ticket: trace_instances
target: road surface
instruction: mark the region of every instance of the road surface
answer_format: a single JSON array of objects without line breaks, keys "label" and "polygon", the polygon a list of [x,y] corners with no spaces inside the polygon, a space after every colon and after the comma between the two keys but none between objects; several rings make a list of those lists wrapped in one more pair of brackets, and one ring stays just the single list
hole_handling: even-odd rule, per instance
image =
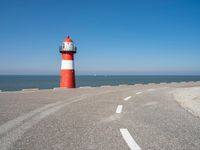
[{"label": "road surface", "polygon": [[175,101],[171,91],[180,87],[187,87],[200,86],[199,82],[191,82],[187,83],[156,84],[140,85],[127,85],[115,86],[95,87],[91,88],[89,87],[65,90],[58,89],[40,90],[28,90],[12,92],[0,92],[0,150],[12,149],[29,150],[94,150],[159,150],[200,150],[200,118],[194,116],[183,108]]}]

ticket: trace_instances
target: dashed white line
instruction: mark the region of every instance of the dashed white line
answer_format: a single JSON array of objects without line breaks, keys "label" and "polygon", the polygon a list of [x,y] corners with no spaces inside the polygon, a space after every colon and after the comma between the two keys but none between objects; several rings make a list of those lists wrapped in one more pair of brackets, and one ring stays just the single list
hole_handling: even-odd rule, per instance
[{"label": "dashed white line", "polygon": [[142,92],[137,92],[136,95],[142,94]]},{"label": "dashed white line", "polygon": [[123,99],[126,101],[129,100],[131,97],[132,96],[129,96]]},{"label": "dashed white line", "polygon": [[116,108],[116,113],[121,113],[122,111],[123,105],[118,105],[117,110]]},{"label": "dashed white line", "polygon": [[121,128],[120,131],[122,135],[122,136],[127,144],[131,150],[141,150],[140,146],[138,145],[132,137],[128,130],[124,128]]}]

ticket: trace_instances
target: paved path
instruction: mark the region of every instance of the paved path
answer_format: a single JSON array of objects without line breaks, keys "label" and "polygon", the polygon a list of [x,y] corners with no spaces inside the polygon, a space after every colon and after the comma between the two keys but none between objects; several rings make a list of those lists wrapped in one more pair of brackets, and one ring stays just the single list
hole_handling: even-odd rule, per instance
[{"label": "paved path", "polygon": [[83,88],[67,90],[28,90],[16,92],[4,92],[0,93],[0,149],[22,149],[26,150],[30,149],[39,150],[50,149],[61,150],[65,149],[70,150],[88,150],[92,149],[107,150],[126,150],[130,149],[135,150],[145,149],[159,150],[163,149],[170,150],[174,149],[181,150],[200,150],[200,119],[192,115],[182,108],[174,99],[171,92],[174,88],[196,86],[200,86],[200,83],[174,83],[172,84],[162,84],[158,85],[154,84],[130,86],[118,86],[91,88]]}]

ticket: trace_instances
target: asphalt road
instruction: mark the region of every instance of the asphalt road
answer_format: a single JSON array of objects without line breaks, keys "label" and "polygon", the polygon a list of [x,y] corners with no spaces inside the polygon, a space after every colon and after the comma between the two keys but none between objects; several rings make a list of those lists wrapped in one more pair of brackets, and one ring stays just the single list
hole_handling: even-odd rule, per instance
[{"label": "asphalt road", "polygon": [[127,149],[137,150],[141,149],[146,150],[200,150],[200,118],[194,116],[180,106],[174,99],[171,93],[173,89],[181,87],[200,86],[200,82],[191,82],[187,83],[155,84],[129,86],[127,85],[118,86],[89,88],[83,88],[64,90],[35,90],[12,92],[4,92],[0,93],[0,150],[12,149],[29,150],[42,150],[46,149],[51,150],[101,150],[129,150]]}]

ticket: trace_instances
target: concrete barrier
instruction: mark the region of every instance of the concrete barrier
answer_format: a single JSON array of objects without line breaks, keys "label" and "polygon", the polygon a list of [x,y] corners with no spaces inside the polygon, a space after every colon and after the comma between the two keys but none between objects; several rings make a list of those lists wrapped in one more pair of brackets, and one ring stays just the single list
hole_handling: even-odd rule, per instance
[{"label": "concrete barrier", "polygon": [[143,84],[134,84],[134,86],[138,87],[143,86],[145,85]]},{"label": "concrete barrier", "polygon": [[111,87],[111,85],[105,85],[103,86],[99,86],[102,87]]},{"label": "concrete barrier", "polygon": [[195,85],[200,86],[200,81],[196,81],[195,84]]},{"label": "concrete barrier", "polygon": [[32,88],[28,89],[22,89],[22,91],[38,91],[40,89],[36,88]]},{"label": "concrete barrier", "polygon": [[169,84],[165,82],[162,82],[158,84],[163,85]]},{"label": "concrete barrier", "polygon": [[64,88],[56,87],[52,89],[55,90],[64,90],[75,89],[73,88]]},{"label": "concrete barrier", "polygon": [[53,90],[64,90],[64,88],[56,87],[57,88],[53,88]]},{"label": "concrete barrier", "polygon": [[91,86],[84,86],[82,87],[78,87],[81,88],[91,88]]},{"label": "concrete barrier", "polygon": [[118,86],[128,86],[128,84],[121,84]]},{"label": "concrete barrier", "polygon": [[145,85],[149,86],[158,85],[156,84],[158,83],[149,83]]}]

